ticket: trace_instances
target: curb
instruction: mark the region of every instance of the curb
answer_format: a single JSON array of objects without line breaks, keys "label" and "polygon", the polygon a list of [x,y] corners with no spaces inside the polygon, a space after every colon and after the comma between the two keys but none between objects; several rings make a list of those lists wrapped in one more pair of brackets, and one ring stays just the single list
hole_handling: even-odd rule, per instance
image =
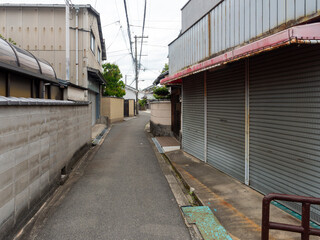
[{"label": "curb", "polygon": [[187,182],[184,178],[183,176],[175,166],[170,159],[165,153],[160,154],[165,158],[168,163],[169,163],[176,174],[178,176],[185,187],[185,188],[189,190],[189,194],[195,199],[198,206],[205,206],[204,202],[199,198],[194,189],[193,191],[192,188]]}]

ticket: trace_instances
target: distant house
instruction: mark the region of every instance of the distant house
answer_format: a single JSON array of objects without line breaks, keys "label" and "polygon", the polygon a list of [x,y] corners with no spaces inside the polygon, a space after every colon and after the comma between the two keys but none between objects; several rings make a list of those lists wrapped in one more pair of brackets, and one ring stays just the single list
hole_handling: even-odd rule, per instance
[{"label": "distant house", "polygon": [[123,97],[125,99],[132,99],[136,100],[136,96],[137,90],[134,88],[128,85],[125,85],[125,89],[126,93]]},{"label": "distant house", "polygon": [[[62,4],[0,4],[0,34],[7,39],[12,38],[17,44],[17,46],[27,50],[36,57],[47,61],[56,71],[56,77],[64,84],[69,86],[65,96],[66,99],[80,101],[89,100],[92,104],[92,124],[95,124],[100,115],[100,98],[102,86],[105,82],[101,74],[102,66],[102,61],[106,59],[106,54],[99,13],[89,5],[71,5],[66,13],[66,6]],[[69,11],[69,28],[66,28],[66,15]]]},{"label": "distant house", "polygon": [[[235,0],[213,1],[191,0],[182,8],[182,30],[178,37],[169,44],[169,76],[161,80],[162,85],[181,87],[181,112],[182,116],[181,129],[183,150],[264,194],[273,192],[316,197],[320,197],[319,185],[320,157],[320,140],[318,132],[320,128],[320,113],[319,109],[320,95],[320,21],[320,5],[308,0],[294,1],[290,4],[284,4],[285,1],[247,1]],[[320,223],[320,212],[318,207],[311,207],[311,218]],[[301,205],[286,202],[286,205],[297,212],[301,212]]]},{"label": "distant house", "polygon": [[145,88],[139,92],[139,99],[145,98],[149,100],[151,100],[155,99],[153,95],[153,88],[156,86],[152,85],[150,86],[149,86],[146,88]]}]

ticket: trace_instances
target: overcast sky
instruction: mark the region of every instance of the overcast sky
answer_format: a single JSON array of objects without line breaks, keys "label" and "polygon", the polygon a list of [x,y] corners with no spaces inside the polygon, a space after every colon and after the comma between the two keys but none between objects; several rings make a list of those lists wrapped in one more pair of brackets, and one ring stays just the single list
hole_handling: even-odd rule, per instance
[{"label": "overcast sky", "polygon": [[[159,75],[165,63],[168,63],[168,44],[178,36],[181,26],[181,9],[188,0],[147,0],[147,8],[145,32],[144,35],[149,37],[144,42],[142,54],[147,56],[142,56],[141,63],[144,70],[140,70],[139,81],[139,89],[142,89],[152,84],[153,80]],[[134,68],[131,57],[129,54],[129,44],[124,5],[124,0],[72,0],[72,4],[91,4],[100,14],[103,33],[106,43],[107,57],[107,61],[118,64],[123,75],[123,80],[127,74],[127,83],[135,87],[134,78]],[[129,20],[131,27],[131,34],[132,38],[136,35],[141,36],[144,7],[144,0],[127,0],[127,5],[129,16]],[[50,3],[63,4],[65,0],[58,0],[54,1],[50,0],[0,0],[1,3]],[[140,53],[140,43],[137,51]]]}]

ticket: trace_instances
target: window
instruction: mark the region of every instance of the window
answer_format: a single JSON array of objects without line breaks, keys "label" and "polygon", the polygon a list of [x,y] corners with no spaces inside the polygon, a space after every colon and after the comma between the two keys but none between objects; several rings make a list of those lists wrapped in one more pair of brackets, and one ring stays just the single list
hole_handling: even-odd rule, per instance
[{"label": "window", "polygon": [[99,47],[98,46],[98,50],[97,59],[100,65],[101,57],[101,51]]},{"label": "window", "polygon": [[90,34],[90,47],[93,53],[95,54],[95,38],[92,32]]}]

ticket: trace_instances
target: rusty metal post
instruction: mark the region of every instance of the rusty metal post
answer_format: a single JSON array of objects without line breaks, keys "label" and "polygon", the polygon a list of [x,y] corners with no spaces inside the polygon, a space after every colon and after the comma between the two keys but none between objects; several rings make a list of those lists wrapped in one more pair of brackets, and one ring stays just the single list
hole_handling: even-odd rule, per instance
[{"label": "rusty metal post", "polygon": [[304,240],[309,240],[310,221],[310,203],[302,203],[302,217],[301,221],[302,221],[301,225],[303,228],[303,233],[301,235],[301,239]]},{"label": "rusty metal post", "polygon": [[262,208],[262,225],[261,236],[261,240],[269,240],[269,232],[270,210],[270,205],[271,199],[270,201],[268,197],[264,197],[263,199]]},{"label": "rusty metal post", "polygon": [[[310,208],[311,204],[315,204],[320,205],[320,198],[308,197],[293,195],[279,194],[275,193],[271,193],[263,198],[262,213],[262,223],[261,240],[269,240],[269,230],[272,229],[300,233],[301,235],[301,240],[309,240],[311,235],[320,236],[320,229],[310,228]],[[302,203],[302,211],[301,213],[302,217],[301,222],[301,226],[290,225],[282,223],[270,222],[270,203],[274,200],[286,201],[293,202],[297,202]]]}]

